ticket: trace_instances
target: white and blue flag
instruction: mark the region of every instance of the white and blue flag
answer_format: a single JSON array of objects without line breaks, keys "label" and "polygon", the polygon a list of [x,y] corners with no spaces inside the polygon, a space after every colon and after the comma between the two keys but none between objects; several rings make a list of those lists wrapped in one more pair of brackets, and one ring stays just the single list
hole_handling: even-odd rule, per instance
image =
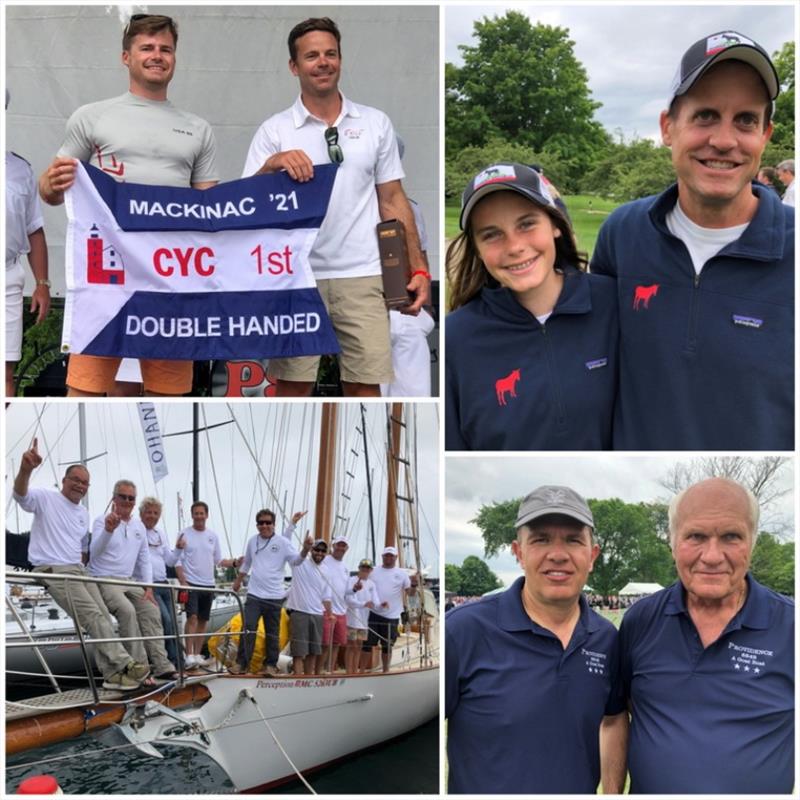
[{"label": "white and blue flag", "polygon": [[336,165],[315,165],[313,181],[299,184],[283,173],[249,177],[202,190],[119,183],[91,165],[79,163],[75,183],[65,196],[68,219],[66,247],[66,300],[61,351],[96,355],[185,360],[267,358],[339,353],[339,346],[307,260],[325,215],[337,169]]}]

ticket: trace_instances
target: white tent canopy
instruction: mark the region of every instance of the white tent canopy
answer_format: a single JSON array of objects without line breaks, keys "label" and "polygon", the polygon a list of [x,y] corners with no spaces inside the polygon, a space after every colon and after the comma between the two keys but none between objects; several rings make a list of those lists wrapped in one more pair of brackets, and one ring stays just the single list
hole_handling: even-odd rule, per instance
[{"label": "white tent canopy", "polygon": [[624,588],[620,590],[618,596],[639,595],[650,595],[664,588],[659,583],[633,582],[629,582]]}]

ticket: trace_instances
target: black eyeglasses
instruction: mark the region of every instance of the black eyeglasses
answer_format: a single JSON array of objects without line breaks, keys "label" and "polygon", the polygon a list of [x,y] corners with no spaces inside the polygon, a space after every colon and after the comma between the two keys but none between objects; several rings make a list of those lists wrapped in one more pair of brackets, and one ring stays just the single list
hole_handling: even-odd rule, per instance
[{"label": "black eyeglasses", "polygon": [[344,157],[342,149],[338,144],[338,129],[334,125],[325,130],[324,135],[327,146],[329,159],[332,163],[341,164],[343,161]]},{"label": "black eyeglasses", "polygon": [[135,502],[137,496],[133,495],[118,493],[116,493],[115,496],[119,499],[124,500],[130,502]]},{"label": "black eyeglasses", "polygon": [[171,28],[174,27],[174,22],[171,17],[164,15],[142,13],[132,14],[129,20],[124,32],[126,36],[130,33],[131,24],[146,19],[160,19],[165,21],[165,24],[169,25]]},{"label": "black eyeglasses", "polygon": [[256,524],[258,526],[271,525],[275,525],[274,520],[257,520]]}]

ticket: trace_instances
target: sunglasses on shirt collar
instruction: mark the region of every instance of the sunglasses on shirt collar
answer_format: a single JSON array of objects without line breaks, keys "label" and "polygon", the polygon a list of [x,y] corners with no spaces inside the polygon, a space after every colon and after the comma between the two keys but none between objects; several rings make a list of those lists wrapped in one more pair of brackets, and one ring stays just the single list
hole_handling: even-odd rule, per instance
[{"label": "sunglasses on shirt collar", "polygon": [[327,146],[329,159],[332,163],[341,164],[343,161],[344,157],[342,149],[338,144],[338,130],[336,126],[330,126],[325,130],[324,135]]}]

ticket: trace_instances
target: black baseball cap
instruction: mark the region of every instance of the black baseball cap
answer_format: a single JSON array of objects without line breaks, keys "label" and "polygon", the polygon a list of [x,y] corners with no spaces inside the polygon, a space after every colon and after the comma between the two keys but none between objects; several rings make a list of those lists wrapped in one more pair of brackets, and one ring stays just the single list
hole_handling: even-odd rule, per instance
[{"label": "black baseball cap", "polygon": [[721,31],[702,38],[693,44],[684,54],[671,84],[668,105],[678,96],[685,94],[699,78],[703,76],[711,66],[725,60],[736,60],[746,63],[758,72],[766,87],[771,101],[775,100],[780,90],[780,82],[774,66],[767,52],[757,43],[745,36],[734,31]]},{"label": "black baseball cap", "polygon": [[491,165],[480,172],[471,180],[463,192],[459,224],[462,231],[465,229],[470,214],[477,202],[492,192],[503,190],[515,191],[538,205],[550,208],[563,216],[550,189],[551,183],[534,169],[522,164],[509,162]]},{"label": "black baseball cap", "polygon": [[323,539],[319,539],[314,542],[312,549],[314,550],[327,552],[328,548],[327,542]]}]

